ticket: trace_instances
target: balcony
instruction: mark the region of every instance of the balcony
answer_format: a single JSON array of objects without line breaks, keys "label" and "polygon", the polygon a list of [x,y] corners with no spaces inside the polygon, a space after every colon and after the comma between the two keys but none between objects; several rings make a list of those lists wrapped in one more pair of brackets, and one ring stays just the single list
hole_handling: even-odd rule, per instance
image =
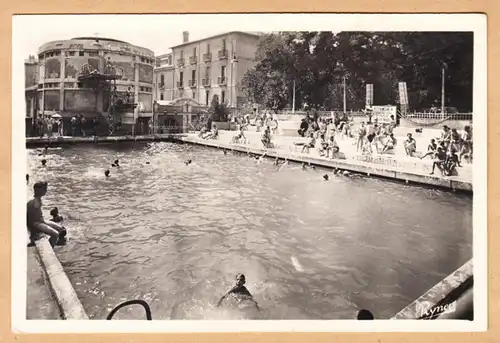
[{"label": "balcony", "polygon": [[203,54],[203,61],[206,63],[210,63],[212,59],[212,54],[210,53],[207,53]]},{"label": "balcony", "polygon": [[227,84],[227,77],[218,77],[218,85],[222,86],[226,86]]},{"label": "balcony", "polygon": [[184,88],[183,82],[178,81],[177,84],[177,88],[182,89]]},{"label": "balcony", "polygon": [[227,59],[228,57],[228,53],[227,49],[222,49],[224,50],[219,50],[218,53],[218,58],[221,59]]},{"label": "balcony", "polygon": [[185,62],[184,58],[181,58],[177,60],[177,65],[180,67],[184,67],[185,63]]},{"label": "balcony", "polygon": [[165,90],[165,84],[163,83],[159,83],[158,85],[159,89],[163,90],[164,88]]},{"label": "balcony", "polygon": [[205,87],[210,87],[211,85],[211,79],[207,78],[203,78],[205,79],[202,79],[202,85]]},{"label": "balcony", "polygon": [[196,88],[196,80],[189,80],[189,86],[192,88]]},{"label": "balcony", "polygon": [[197,56],[190,56],[189,59],[190,64],[192,64],[192,65],[197,63]]}]

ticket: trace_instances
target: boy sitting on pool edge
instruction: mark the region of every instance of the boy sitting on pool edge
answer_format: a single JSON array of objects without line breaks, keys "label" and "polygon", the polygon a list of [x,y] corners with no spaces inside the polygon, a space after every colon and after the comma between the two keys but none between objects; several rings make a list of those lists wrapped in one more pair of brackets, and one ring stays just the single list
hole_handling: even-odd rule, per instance
[{"label": "boy sitting on pool edge", "polygon": [[232,288],[223,296],[222,296],[217,305],[218,308],[224,299],[229,295],[233,293],[233,295],[239,303],[243,300],[249,300],[253,302],[258,310],[261,311],[257,303],[251,294],[248,290],[244,285],[246,283],[246,279],[244,274],[238,273],[236,276],[236,285]]}]

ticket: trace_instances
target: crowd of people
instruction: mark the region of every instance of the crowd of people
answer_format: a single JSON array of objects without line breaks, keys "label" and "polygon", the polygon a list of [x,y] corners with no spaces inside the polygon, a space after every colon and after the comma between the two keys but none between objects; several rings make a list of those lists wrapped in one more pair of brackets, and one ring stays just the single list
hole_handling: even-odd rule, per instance
[{"label": "crowd of people", "polygon": [[85,136],[97,136],[99,127],[101,124],[98,116],[91,119],[87,119],[81,114],[71,116],[71,119],[66,124],[70,126],[70,131],[65,128],[65,123],[60,115],[39,117],[34,121],[34,130],[35,135],[41,138],[46,137],[51,137],[64,136],[69,134],[74,137]]}]

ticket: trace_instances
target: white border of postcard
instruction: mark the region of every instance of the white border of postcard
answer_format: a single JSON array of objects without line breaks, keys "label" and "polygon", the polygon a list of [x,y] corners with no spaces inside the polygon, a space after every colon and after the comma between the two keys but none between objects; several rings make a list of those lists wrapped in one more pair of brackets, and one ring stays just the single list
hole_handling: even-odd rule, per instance
[{"label": "white border of postcard", "polygon": [[[21,49],[23,38],[30,33],[35,16],[13,16],[13,60],[12,169],[12,326],[13,332],[36,333],[69,333],[182,332],[390,332],[418,332],[485,331],[487,326],[487,118],[486,15],[476,14],[263,14],[193,15],[185,15],[186,30],[209,25],[218,25],[221,32],[232,31],[363,31],[474,31],[474,88],[473,99],[475,156],[473,170],[474,199],[473,206],[474,321],[452,320],[385,320],[363,321],[352,320],[246,321],[118,321],[91,320],[79,321],[68,321],[26,320],[26,244],[22,229],[25,225],[26,192],[20,191],[25,185],[26,164],[24,108],[24,56]],[[113,26],[119,20],[137,23],[141,21],[168,20],[166,15],[87,15],[90,27],[92,21],[113,19]],[[53,15],[56,28],[58,17],[68,17]],[[89,36],[94,32],[89,28]],[[36,29],[43,30],[44,26]]]}]

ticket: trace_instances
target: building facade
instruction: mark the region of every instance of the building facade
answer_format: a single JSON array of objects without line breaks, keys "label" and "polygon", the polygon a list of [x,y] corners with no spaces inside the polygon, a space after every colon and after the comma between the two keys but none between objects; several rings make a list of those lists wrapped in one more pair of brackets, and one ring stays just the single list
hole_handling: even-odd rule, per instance
[{"label": "building facade", "polygon": [[259,35],[243,32],[230,32],[194,41],[189,41],[189,32],[183,32],[183,43],[171,48],[172,52],[157,57],[157,64],[155,68],[155,99],[171,101],[181,98],[188,98],[203,106],[209,106],[213,96],[217,94],[220,102],[225,102],[230,108],[239,108],[246,98],[241,86],[241,81],[246,72],[255,65],[255,56],[259,39]]},{"label": "building facade", "polygon": [[[66,122],[77,113],[86,117],[104,116],[100,121],[105,121],[109,112],[112,91],[119,97],[131,96],[136,105],[129,111],[120,114],[122,124],[129,132],[131,127],[137,132],[142,131],[153,114],[153,79],[154,53],[148,49],[132,45],[126,42],[106,38],[86,37],[72,38],[74,39],[49,42],[39,47],[37,67],[37,116],[54,111],[60,113]],[[82,74],[88,75],[102,76],[101,82],[94,84],[82,81]],[[112,79],[105,76],[111,71],[114,76]]]}]

